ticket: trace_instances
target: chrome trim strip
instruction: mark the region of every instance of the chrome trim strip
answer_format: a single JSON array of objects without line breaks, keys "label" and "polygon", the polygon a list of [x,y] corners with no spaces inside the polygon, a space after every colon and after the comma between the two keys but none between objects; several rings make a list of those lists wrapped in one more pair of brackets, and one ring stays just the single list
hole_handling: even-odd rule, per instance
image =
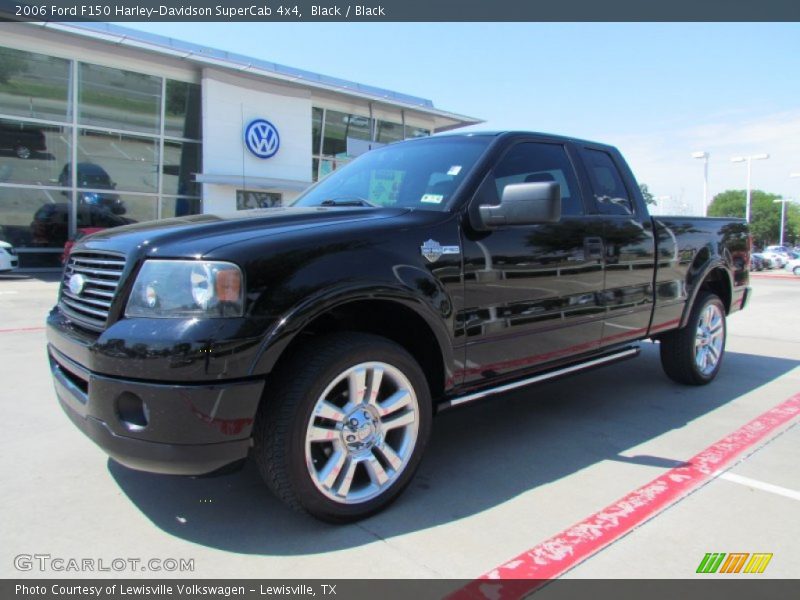
[{"label": "chrome trim strip", "polygon": [[622,359],[639,353],[639,347],[627,349],[584,362],[576,364],[521,380],[502,385],[497,387],[452,399],[443,403],[438,406],[438,411],[444,410],[493,395],[509,391],[532,384],[596,366]]}]

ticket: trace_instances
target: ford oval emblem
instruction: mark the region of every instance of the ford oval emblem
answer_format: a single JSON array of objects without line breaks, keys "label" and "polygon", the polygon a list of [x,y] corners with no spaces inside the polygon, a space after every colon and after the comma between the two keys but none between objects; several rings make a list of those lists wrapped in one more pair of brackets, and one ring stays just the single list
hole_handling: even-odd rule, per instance
[{"label": "ford oval emblem", "polygon": [[275,126],[268,121],[263,119],[256,119],[248,124],[244,133],[244,141],[249,151],[258,158],[265,159],[272,157],[278,152],[280,145],[280,136]]},{"label": "ford oval emblem", "polygon": [[79,274],[73,274],[68,281],[68,286],[69,290],[72,294],[77,296],[81,294],[84,288],[86,281],[83,275]]}]

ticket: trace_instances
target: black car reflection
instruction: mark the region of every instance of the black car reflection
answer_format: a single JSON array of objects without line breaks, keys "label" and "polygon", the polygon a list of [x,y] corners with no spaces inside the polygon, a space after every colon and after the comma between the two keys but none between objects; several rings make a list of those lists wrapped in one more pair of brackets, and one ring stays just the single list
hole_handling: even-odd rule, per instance
[{"label": "black car reflection", "polygon": [[[68,240],[69,230],[69,203],[44,204],[35,214],[31,224],[32,242],[35,246],[63,247]],[[104,229],[133,223],[134,221],[114,213],[106,207],[88,204],[78,206],[76,229],[93,228]]]},{"label": "black car reflection", "polygon": [[24,124],[13,124],[0,122],[0,149],[5,150],[12,150],[15,156],[21,159],[29,159],[34,153],[45,151],[46,147],[45,135],[40,128]]},{"label": "black car reflection", "polygon": [[[77,187],[93,190],[112,190],[116,189],[116,183],[112,181],[110,176],[103,167],[97,164],[88,162],[82,162],[77,164]],[[91,191],[79,191],[77,195],[79,205],[83,204],[105,208],[118,215],[126,213],[126,209],[118,194],[114,193]],[[71,187],[71,166],[68,162],[62,170],[59,179],[60,186]]]}]

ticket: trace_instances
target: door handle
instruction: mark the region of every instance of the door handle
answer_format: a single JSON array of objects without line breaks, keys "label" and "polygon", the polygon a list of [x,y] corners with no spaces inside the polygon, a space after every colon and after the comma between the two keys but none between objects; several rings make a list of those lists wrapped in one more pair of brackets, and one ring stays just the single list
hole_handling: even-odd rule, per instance
[{"label": "door handle", "polygon": [[588,237],[583,239],[584,249],[584,255],[586,259],[602,259],[604,254],[604,243],[601,237]]}]

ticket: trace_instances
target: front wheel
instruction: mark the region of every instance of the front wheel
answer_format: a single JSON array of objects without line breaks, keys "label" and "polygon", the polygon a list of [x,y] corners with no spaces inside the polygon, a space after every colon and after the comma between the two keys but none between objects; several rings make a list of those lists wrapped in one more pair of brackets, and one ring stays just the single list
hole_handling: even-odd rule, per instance
[{"label": "front wheel", "polygon": [[724,354],[726,339],[726,322],[724,306],[718,296],[709,292],[700,292],[692,309],[687,325],[683,328],[670,332],[660,339],[660,355],[663,369],[668,376],[676,382],[691,385],[703,385],[712,381],[716,376],[720,368]]},{"label": "front wheel", "polygon": [[262,475],[272,491],[288,505],[326,521],[347,522],[364,518],[379,511],[395,500],[411,479],[420,461],[430,433],[432,408],[427,382],[419,365],[402,347],[382,337],[357,333],[343,333],[325,337],[304,347],[283,369],[259,413],[255,429],[255,457]]},{"label": "front wheel", "polygon": [[27,146],[20,144],[14,147],[14,151],[16,156],[21,159],[28,159],[31,157],[32,153],[31,149]]}]

